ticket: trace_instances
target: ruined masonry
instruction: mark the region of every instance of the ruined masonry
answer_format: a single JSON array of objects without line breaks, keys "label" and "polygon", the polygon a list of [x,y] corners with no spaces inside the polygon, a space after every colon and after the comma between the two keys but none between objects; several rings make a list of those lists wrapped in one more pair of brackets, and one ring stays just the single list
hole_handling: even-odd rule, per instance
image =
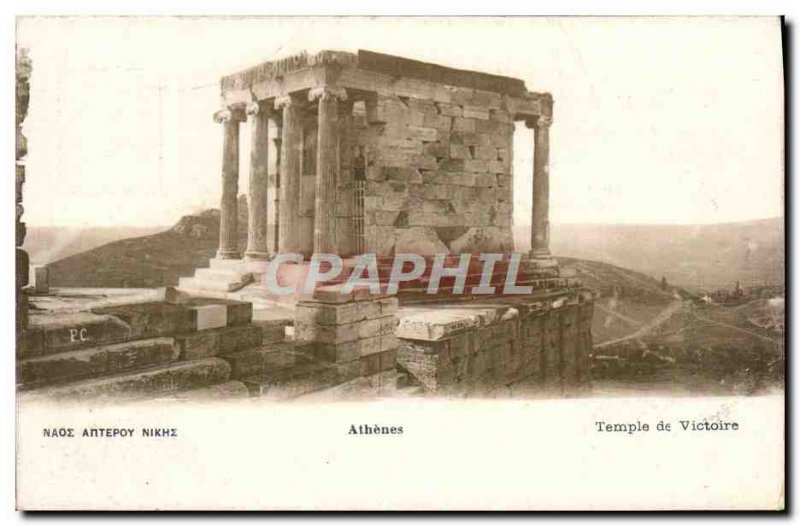
[{"label": "ruined masonry", "polygon": [[[351,398],[418,395],[497,396],[578,394],[587,389],[593,295],[571,276],[564,275],[549,250],[549,129],[553,122],[552,95],[529,91],[520,79],[462,70],[361,50],[356,53],[329,51],[303,53],[256,66],[220,79],[222,106],[213,114],[223,137],[218,255],[173,289],[145,292],[140,301],[104,299],[63,314],[56,324],[51,317],[32,323],[19,350],[18,383],[27,396],[66,399],[93,396],[186,399],[238,396],[277,399]],[[349,270],[357,254],[377,254],[381,281],[386,279],[394,254],[444,255],[454,267],[460,255],[471,254],[466,292],[454,295],[452,280],[436,297],[425,294],[429,273],[402,285],[395,297],[359,289],[341,295],[341,278],[320,285],[311,294],[273,297],[262,283],[267,264],[277,253],[338,254]],[[476,296],[471,291],[480,276],[479,253],[504,253],[492,284],[500,287],[514,249],[512,230],[513,177],[533,178],[531,248],[522,260],[516,284],[531,286],[532,294]],[[240,130],[250,130],[251,152],[247,198],[248,230],[246,247],[237,245]],[[513,174],[513,138],[517,121],[532,129],[533,173]],[[308,263],[282,265],[281,282],[302,281]]]}]

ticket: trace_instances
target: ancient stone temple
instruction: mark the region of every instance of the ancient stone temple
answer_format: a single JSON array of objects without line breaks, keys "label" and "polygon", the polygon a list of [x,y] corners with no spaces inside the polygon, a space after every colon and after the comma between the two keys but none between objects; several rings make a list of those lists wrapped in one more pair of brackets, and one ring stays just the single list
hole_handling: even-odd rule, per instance
[{"label": "ancient stone temple", "polygon": [[[462,396],[525,396],[529,391],[558,396],[584,392],[588,388],[593,294],[561,269],[549,251],[549,128],[554,119],[551,95],[528,91],[522,80],[446,67],[364,51],[353,53],[325,51],[268,62],[221,79],[221,106],[214,114],[223,143],[221,172],[220,240],[217,255],[174,288],[150,291],[135,302],[128,293],[115,292],[80,303],[71,298],[68,312],[46,312],[59,302],[42,302],[18,352],[18,388],[32,399],[82,400],[90,397],[315,399],[429,395]],[[333,254],[344,260],[342,276],[370,256],[380,274],[379,287],[350,289],[336,276],[299,293],[276,297],[266,285],[269,269],[290,252],[305,259],[284,265],[283,280],[301,280],[310,255]],[[533,181],[531,250],[522,255],[514,252],[512,229],[513,177],[530,177]],[[442,280],[427,269],[395,290],[387,286],[387,273],[403,254],[459,269]],[[518,121],[532,128],[533,173],[513,173],[513,138]],[[239,191],[247,176],[247,240],[239,244]],[[244,130],[251,142],[250,174],[240,174],[240,143]],[[485,282],[481,266],[487,253],[496,257],[496,271]],[[429,284],[441,282],[438,293],[430,294]],[[510,275],[517,277],[507,293]]]},{"label": "ancient stone temple", "polygon": [[[221,79],[222,108],[213,116],[222,128],[223,150],[220,243],[214,270],[228,269],[228,283],[218,283],[223,272],[203,273],[181,283],[185,289],[236,289],[243,274],[260,271],[264,261],[277,252],[328,253],[350,256],[368,252],[383,257],[399,253],[428,255],[513,251],[512,232],[514,122],[523,122],[534,131],[531,148],[535,161],[533,173],[516,175],[533,178],[532,257],[548,259],[549,127],[552,123],[553,101],[549,94],[528,91],[521,80],[472,71],[459,70],[361,50],[356,54],[331,51],[299,55],[259,65]],[[240,184],[239,143],[244,121],[249,121],[251,147],[248,200],[248,246],[239,246],[237,236],[237,196]]]}]

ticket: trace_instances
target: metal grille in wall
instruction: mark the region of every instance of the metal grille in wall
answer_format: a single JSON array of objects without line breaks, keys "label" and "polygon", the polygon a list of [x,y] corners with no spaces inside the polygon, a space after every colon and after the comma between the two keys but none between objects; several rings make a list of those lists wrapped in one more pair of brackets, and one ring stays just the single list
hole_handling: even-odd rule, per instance
[{"label": "metal grille in wall", "polygon": [[364,146],[357,146],[353,161],[354,189],[353,224],[353,228],[356,254],[363,254],[365,247],[364,199],[366,188],[366,158]]}]

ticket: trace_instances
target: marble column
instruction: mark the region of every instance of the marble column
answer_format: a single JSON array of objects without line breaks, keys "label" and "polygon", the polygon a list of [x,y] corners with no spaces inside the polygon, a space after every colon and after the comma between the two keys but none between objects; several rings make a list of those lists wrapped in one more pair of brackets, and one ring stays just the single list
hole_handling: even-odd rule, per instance
[{"label": "marble column", "polygon": [[221,259],[237,259],[242,256],[238,248],[237,232],[238,228],[238,206],[237,202],[238,192],[239,162],[239,126],[243,118],[240,111],[236,110],[224,109],[214,114],[214,121],[223,124],[222,191],[220,206],[220,238],[217,257]]},{"label": "marble column", "polygon": [[279,210],[279,221],[280,229],[278,239],[278,252],[300,252],[298,244],[299,220],[298,212],[300,193],[300,176],[302,152],[302,130],[301,109],[295,96],[289,95],[275,99],[275,109],[282,109],[282,134],[279,175],[280,179]]},{"label": "marble column", "polygon": [[272,152],[274,153],[272,162],[274,177],[270,183],[270,195],[272,205],[268,217],[268,225],[271,221],[272,227],[268,234],[268,238],[269,248],[271,255],[278,253],[279,249],[278,243],[280,228],[280,182],[281,176],[280,172],[281,158],[282,130],[282,117],[280,113],[275,113],[273,116],[274,132],[272,135],[273,147]]},{"label": "marble column", "polygon": [[553,118],[547,115],[541,115],[525,123],[534,130],[534,156],[532,196],[531,257],[536,258],[546,258],[550,257],[549,240],[549,130]]},{"label": "marble column", "polygon": [[318,100],[318,133],[314,229],[314,253],[337,254],[336,219],[337,180],[339,165],[339,129],[338,108],[339,100],[347,100],[345,89],[327,86],[310,89],[309,100]]},{"label": "marble column", "polygon": [[248,195],[248,234],[245,258],[249,260],[265,260],[269,258],[267,243],[268,185],[268,152],[269,148],[268,135],[270,112],[267,107],[254,101],[247,105],[246,111],[252,123],[252,139],[250,161],[250,173]]}]

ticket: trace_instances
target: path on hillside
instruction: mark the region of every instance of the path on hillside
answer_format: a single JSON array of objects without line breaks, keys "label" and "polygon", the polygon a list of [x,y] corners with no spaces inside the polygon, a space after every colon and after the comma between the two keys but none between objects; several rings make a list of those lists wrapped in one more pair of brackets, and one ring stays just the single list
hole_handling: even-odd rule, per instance
[{"label": "path on hillside", "polygon": [[596,348],[601,348],[633,339],[639,339],[649,334],[654,329],[684,308],[684,300],[680,299],[674,299],[669,305],[636,331],[628,335],[601,343],[594,346]]},{"label": "path on hillside", "polygon": [[637,327],[642,327],[644,323],[638,320],[634,319],[619,312],[606,307],[602,305],[598,302],[595,303],[595,308],[598,308],[605,313],[612,316],[636,326]]},{"label": "path on hillside", "polygon": [[691,314],[698,320],[719,326],[731,329],[735,331],[749,335],[772,343],[780,346],[783,343],[753,331],[740,327],[701,316],[695,312]]}]

